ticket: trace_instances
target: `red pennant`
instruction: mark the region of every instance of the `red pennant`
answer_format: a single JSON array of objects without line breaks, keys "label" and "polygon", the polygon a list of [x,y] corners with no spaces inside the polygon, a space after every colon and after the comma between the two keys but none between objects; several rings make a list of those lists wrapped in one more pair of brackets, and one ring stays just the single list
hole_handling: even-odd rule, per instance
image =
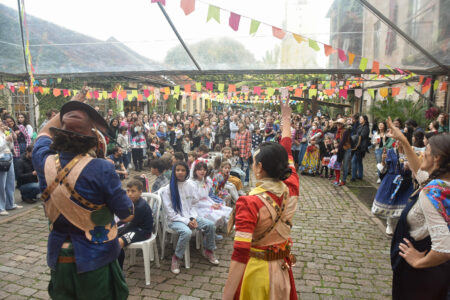
[{"label": "red pennant", "polygon": [[282,29],[272,26],[272,32],[274,37],[281,39],[283,39],[286,33]]},{"label": "red pennant", "polygon": [[373,63],[371,73],[375,73],[378,74],[380,73],[379,66],[379,62],[378,62],[374,60]]},{"label": "red pennant", "polygon": [[440,91],[446,91],[447,89],[447,82],[442,82],[440,89]]},{"label": "red pennant", "polygon": [[93,95],[95,99],[99,99],[99,92],[98,91],[94,91]]},{"label": "red pennant", "polygon": [[400,91],[400,87],[393,87],[392,90],[392,96],[394,97],[398,95],[399,95]]},{"label": "red pennant", "polygon": [[330,45],[324,44],[324,51],[326,56],[328,56],[337,51],[337,50],[332,48]]},{"label": "red pennant", "polygon": [[259,86],[255,86],[253,90],[253,93],[256,94],[261,95],[261,87]]},{"label": "red pennant", "polygon": [[111,96],[114,100],[117,96],[117,93],[118,92],[114,91],[111,93]]},{"label": "red pennant", "polygon": [[340,89],[339,92],[339,97],[347,98],[347,94],[348,90],[344,89]]},{"label": "red pennant", "polygon": [[69,91],[66,89],[64,89],[63,92],[63,96],[65,97],[69,96]]},{"label": "red pennant", "polygon": [[10,85],[9,88],[13,94],[15,91],[15,86],[14,85]]},{"label": "red pennant", "polygon": [[230,13],[229,22],[229,26],[235,31],[237,31],[238,30],[241,16],[235,13],[231,12]]},{"label": "red pennant", "polygon": [[433,80],[429,77],[428,77],[425,82],[424,85],[425,86],[431,85],[431,80]]},{"label": "red pennant", "polygon": [[191,13],[195,10],[195,0],[181,0],[180,6],[183,10],[185,14],[185,15],[189,15]]},{"label": "red pennant", "polygon": [[210,91],[213,91],[213,82],[206,82],[206,89]]},{"label": "red pennant", "polygon": [[149,97],[150,93],[151,92],[147,89],[145,89],[143,90],[144,94],[144,95],[146,98]]},{"label": "red pennant", "polygon": [[347,58],[345,53],[344,50],[340,49],[338,49],[338,55],[341,62],[344,62],[346,59]]}]

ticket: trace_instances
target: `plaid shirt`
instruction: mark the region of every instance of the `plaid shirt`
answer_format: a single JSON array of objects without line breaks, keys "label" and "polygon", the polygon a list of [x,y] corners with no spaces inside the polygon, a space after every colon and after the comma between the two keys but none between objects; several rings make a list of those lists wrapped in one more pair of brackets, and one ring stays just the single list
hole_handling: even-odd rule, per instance
[{"label": "plaid shirt", "polygon": [[244,132],[237,132],[235,138],[235,144],[239,149],[240,153],[240,157],[244,159],[248,159],[251,155],[252,137],[251,139],[250,131],[246,129]]}]

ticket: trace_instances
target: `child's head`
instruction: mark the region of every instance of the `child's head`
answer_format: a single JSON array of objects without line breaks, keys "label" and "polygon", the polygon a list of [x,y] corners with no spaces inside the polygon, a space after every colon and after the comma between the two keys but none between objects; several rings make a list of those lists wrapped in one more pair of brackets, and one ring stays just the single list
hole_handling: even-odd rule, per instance
[{"label": "child's head", "polygon": [[231,147],[224,147],[222,150],[222,154],[225,159],[228,159],[232,157],[232,151]]},{"label": "child's head", "polygon": [[173,163],[174,163],[178,161],[184,161],[184,156],[183,152],[175,152],[172,158]]},{"label": "child's head", "polygon": [[333,142],[334,147],[337,148],[338,148],[339,144],[339,142],[336,138]]},{"label": "child's head", "polygon": [[329,136],[326,135],[324,139],[324,143],[327,144],[331,144],[331,140]]},{"label": "child's head", "polygon": [[231,147],[231,142],[230,138],[226,138],[224,142],[224,146],[227,147]]},{"label": "child's head", "polygon": [[174,164],[172,172],[172,177],[176,176],[175,177],[176,181],[180,182],[184,182],[189,176],[189,168],[185,162],[183,161],[178,161]]},{"label": "child's head", "polygon": [[240,151],[239,148],[235,146],[235,147],[232,148],[233,157],[234,156],[239,156]]},{"label": "child's head", "polygon": [[205,145],[203,144],[199,146],[197,152],[199,157],[204,155],[208,153],[209,151],[208,147]]},{"label": "child's head", "polygon": [[196,151],[190,151],[188,154],[188,162],[192,162],[196,160],[197,156],[197,155]]},{"label": "child's head", "polygon": [[156,136],[155,135],[152,139],[152,143],[157,144],[158,144],[159,140],[158,142],[158,137]]},{"label": "child's head", "polygon": [[222,162],[220,166],[220,170],[221,172],[224,176],[228,176],[230,173],[231,169],[231,165],[229,161],[226,160]]},{"label": "child's head", "polygon": [[200,181],[204,179],[207,173],[208,168],[206,163],[202,161],[196,163],[194,169],[193,175],[195,180],[200,180]]},{"label": "child's head", "polygon": [[134,202],[136,202],[141,196],[143,190],[143,186],[142,182],[136,179],[131,179],[127,184],[127,196]]},{"label": "child's head", "polygon": [[217,152],[221,152],[222,147],[220,147],[222,146],[218,144],[214,147],[214,151]]},{"label": "child's head", "polygon": [[166,169],[167,165],[166,161],[160,158],[156,158],[158,159],[155,159],[150,162],[150,166],[152,175],[154,175],[158,176],[163,173]]},{"label": "child's head", "polygon": [[128,130],[129,129],[125,126],[123,126],[119,128],[119,132],[123,135],[126,135]]}]

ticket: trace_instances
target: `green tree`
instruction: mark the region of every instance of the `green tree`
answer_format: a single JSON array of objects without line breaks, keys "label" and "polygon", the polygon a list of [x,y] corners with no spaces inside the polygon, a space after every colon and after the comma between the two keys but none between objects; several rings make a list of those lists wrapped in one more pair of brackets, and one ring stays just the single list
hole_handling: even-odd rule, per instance
[{"label": "green tree", "polygon": [[[236,69],[255,68],[256,60],[251,52],[245,48],[243,44],[230,38],[223,37],[221,38],[213,38],[204,40],[188,46],[192,54],[201,67],[206,67],[209,69]],[[180,45],[169,50],[165,58],[165,63],[174,68],[183,69],[191,69],[192,65],[191,61],[183,47]]]},{"label": "green tree", "polygon": [[377,101],[370,107],[369,112],[373,115],[375,120],[386,120],[389,115],[392,119],[396,118],[400,118],[404,121],[408,119],[412,119],[416,121],[420,127],[426,128],[427,122],[425,116],[425,112],[427,107],[422,100],[415,102],[410,100],[404,99],[396,100],[392,97],[388,97],[385,101]]}]

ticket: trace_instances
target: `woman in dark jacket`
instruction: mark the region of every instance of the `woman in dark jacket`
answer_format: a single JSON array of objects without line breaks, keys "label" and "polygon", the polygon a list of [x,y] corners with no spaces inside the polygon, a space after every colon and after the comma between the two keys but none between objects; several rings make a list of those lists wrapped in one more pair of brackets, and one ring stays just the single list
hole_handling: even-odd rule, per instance
[{"label": "woman in dark jacket", "polygon": [[108,155],[112,153],[113,148],[116,147],[117,143],[116,142],[118,136],[119,130],[119,121],[117,118],[113,118],[110,123],[110,125],[108,129],[107,128],[107,133],[109,137],[109,142],[107,146],[107,153]]},{"label": "woman in dark jacket", "polygon": [[355,181],[357,179],[363,179],[363,159],[365,154],[368,150],[369,144],[369,137],[370,131],[368,121],[368,119],[366,115],[359,117],[359,125],[356,130],[357,142],[355,146],[352,150],[353,150],[352,165],[352,176],[351,181]]}]

